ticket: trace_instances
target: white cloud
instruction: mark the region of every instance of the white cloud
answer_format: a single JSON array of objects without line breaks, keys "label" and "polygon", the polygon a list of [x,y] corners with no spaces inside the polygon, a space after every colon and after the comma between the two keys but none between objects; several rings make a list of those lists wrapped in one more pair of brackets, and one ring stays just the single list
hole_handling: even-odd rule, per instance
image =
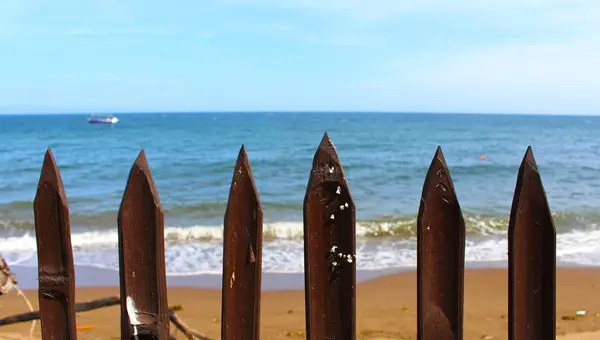
[{"label": "white cloud", "polygon": [[560,0],[462,0],[458,1],[436,0],[407,1],[395,0],[227,0],[224,2],[233,5],[241,5],[281,9],[310,11],[314,13],[327,14],[345,17],[349,20],[358,19],[379,19],[388,18],[392,19],[404,15],[444,13],[451,15],[460,14],[484,15],[491,18],[506,14],[510,14],[518,16],[522,13],[532,14],[528,19],[537,20],[536,15],[545,15],[549,13],[563,12],[567,15],[574,13],[587,13],[591,10],[597,11],[600,7],[600,3],[596,0],[572,0],[568,1]]},{"label": "white cloud", "polygon": [[[209,0],[196,7],[209,6],[223,16],[222,22],[238,21],[243,23],[232,28],[235,35],[267,35],[272,38],[285,39],[301,44],[328,45],[335,54],[335,46],[361,46],[356,51],[365,55],[366,45],[371,45],[363,60],[361,76],[368,75],[364,82],[365,103],[377,102],[389,107],[405,104],[416,109],[435,111],[463,111],[467,102],[471,111],[542,112],[573,112],[595,107],[600,111],[600,97],[595,93],[600,84],[600,5],[599,0],[428,0],[414,1],[392,0]],[[136,20],[140,13],[157,20],[169,16],[189,15],[186,19],[195,17],[192,10],[170,7],[165,1],[146,4],[142,2],[120,2],[116,0],[54,0],[0,0],[0,35],[126,35],[179,33],[160,26],[160,22],[144,22]],[[51,20],[53,13],[64,13],[69,7],[80,21],[76,23]],[[49,22],[61,26],[32,26],[24,19],[35,20],[46,8],[53,11],[45,16]],[[403,42],[422,38],[427,48],[412,49]],[[282,19],[264,24],[265,13]],[[462,25],[460,30],[445,32],[444,28],[455,28]],[[198,35],[208,37],[213,34],[199,31]],[[435,27],[435,33],[424,32],[428,28]],[[254,7],[257,11],[244,11],[245,7]],[[272,10],[255,16],[261,10]],[[379,63],[392,58],[392,63]],[[213,29],[219,36],[219,26]]]},{"label": "white cloud", "polygon": [[417,106],[427,106],[432,111],[490,111],[532,113],[600,113],[600,98],[597,94],[597,90],[600,86],[600,68],[597,63],[600,58],[600,41],[594,37],[560,43],[523,45],[519,44],[496,46],[490,48],[464,51],[441,58],[433,56],[419,60],[415,59],[399,63],[382,71],[383,75],[372,81],[369,85],[376,84],[378,89],[389,93],[396,92],[400,96],[404,95]]},{"label": "white cloud", "polygon": [[[212,3],[226,4],[232,8],[249,7],[260,10],[277,10],[279,16],[294,18],[290,25],[294,26],[294,35],[287,36],[302,43],[329,45],[371,45],[383,42],[390,44],[401,44],[404,38],[412,39],[420,37],[425,40],[431,37],[428,33],[434,32],[438,40],[442,39],[443,32],[448,31],[447,36],[442,40],[463,42],[479,34],[486,44],[495,43],[494,39],[499,37],[526,42],[548,42],[566,40],[583,35],[600,34],[600,0],[463,0],[457,1],[435,0],[407,1],[391,0],[212,0]],[[460,32],[460,36],[452,36],[453,32]],[[483,35],[490,33],[494,35],[487,38]],[[306,38],[297,39],[298,35]],[[358,41],[361,43],[345,43]]]},{"label": "white cloud", "polygon": [[573,92],[573,85],[579,85],[577,91],[583,87],[588,88],[594,84],[597,89],[600,84],[600,69],[597,64],[600,59],[600,44],[596,41],[584,40],[560,44],[532,45],[515,45],[499,46],[484,50],[460,55],[440,64],[435,67],[430,67],[420,75],[420,79],[430,84],[434,81],[445,83],[450,87],[452,83],[470,84],[475,85],[480,89],[486,86],[493,90],[503,87],[518,90],[533,89],[547,90],[556,89],[562,91]]},{"label": "white cloud", "polygon": [[[371,76],[359,85],[367,102],[376,102],[384,109],[405,108],[419,110],[433,111],[583,113],[600,113],[600,97],[596,93],[600,85],[600,8],[600,1],[580,0],[565,1],[553,0],[473,0],[457,1],[427,0],[410,2],[386,0],[359,1],[355,0],[309,1],[233,0],[256,5],[307,11],[311,13],[335,15],[339,22],[352,25],[354,19],[362,19],[374,24],[383,21],[393,24],[396,29],[411,30],[411,25],[403,23],[402,18],[416,19],[421,23],[429,21],[440,28],[464,25],[461,35],[447,34],[447,44],[419,51],[403,50],[400,36],[381,30],[368,31],[373,40],[384,37],[396,40],[397,48],[387,50],[388,54],[374,59],[373,64],[364,66],[372,69]],[[479,33],[478,28],[490,33],[489,38]],[[425,36],[423,32],[414,30],[415,36]],[[395,58],[390,64],[384,61]],[[339,33],[344,25],[338,25]],[[397,56],[389,55],[396,50]]]}]

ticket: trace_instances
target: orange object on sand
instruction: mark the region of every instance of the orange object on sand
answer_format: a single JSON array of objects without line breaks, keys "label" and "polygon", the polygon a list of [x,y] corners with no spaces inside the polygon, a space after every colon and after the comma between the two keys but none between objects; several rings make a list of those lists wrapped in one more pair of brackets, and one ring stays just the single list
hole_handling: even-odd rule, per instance
[{"label": "orange object on sand", "polygon": [[78,331],[82,331],[94,329],[94,326],[92,325],[86,325],[84,326],[80,326],[76,327],[77,332]]}]

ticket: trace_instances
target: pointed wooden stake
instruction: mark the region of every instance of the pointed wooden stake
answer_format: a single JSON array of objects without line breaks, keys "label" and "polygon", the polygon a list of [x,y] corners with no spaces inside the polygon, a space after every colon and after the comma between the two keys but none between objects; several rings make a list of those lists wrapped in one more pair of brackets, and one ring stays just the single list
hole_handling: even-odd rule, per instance
[{"label": "pointed wooden stake", "polygon": [[513,340],[528,339],[554,339],[556,334],[555,328],[556,266],[556,232],[546,196],[531,147],[528,147],[519,170],[509,224],[508,238],[509,248],[509,339]]},{"label": "pointed wooden stake", "polygon": [[417,223],[418,245],[417,257],[418,295],[418,333],[417,338],[424,340],[462,340],[463,306],[464,251],[465,245],[465,225],[460,206],[457,199],[451,177],[440,147],[438,147],[430,166],[424,183]]},{"label": "pointed wooden stake", "polygon": [[356,339],[355,315],[355,293],[356,271],[355,244],[355,206],[350,193],[341,162],[329,137],[325,134],[314,157],[304,202],[305,280],[307,339]]},{"label": "pointed wooden stake", "polygon": [[39,284],[39,301],[41,317],[42,337],[46,339],[76,339],[75,298],[75,281],[73,257],[71,242],[69,213],[68,204],[60,174],[50,148],[45,155],[34,203],[34,210],[38,260]]},{"label": "pointed wooden stake", "polygon": [[224,254],[223,269],[222,298],[222,339],[228,340],[259,339],[261,285],[262,257],[262,211],[258,194],[245,148],[242,145],[235,167],[224,221],[223,250]]},{"label": "pointed wooden stake", "polygon": [[122,339],[128,339],[134,336],[142,336],[157,339],[168,339],[169,333],[169,325],[167,299],[164,240],[164,217],[158,194],[143,149],[132,167],[120,207],[118,218],[121,302],[121,329]]}]

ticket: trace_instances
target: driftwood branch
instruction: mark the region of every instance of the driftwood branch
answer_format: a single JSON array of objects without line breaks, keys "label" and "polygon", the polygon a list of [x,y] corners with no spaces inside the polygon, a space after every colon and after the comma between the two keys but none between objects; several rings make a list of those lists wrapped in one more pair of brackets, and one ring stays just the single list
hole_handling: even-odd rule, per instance
[{"label": "driftwood branch", "polygon": [[[178,305],[169,308],[168,315],[171,322],[190,340],[213,340],[213,339],[189,327],[176,315],[175,311],[183,308]],[[84,312],[106,307],[120,304],[120,297],[113,296],[85,302],[77,303],[75,307],[76,312]],[[39,310],[10,316],[0,319],[0,326],[2,326],[35,320],[39,320],[40,316]]]},{"label": "driftwood branch", "polygon": [[195,330],[188,327],[175,313],[171,308],[168,314],[170,320],[188,339],[192,340],[196,339],[197,340],[212,340],[214,339],[202,334]]},{"label": "driftwood branch", "polygon": [[[11,272],[9,267],[4,258],[0,254],[0,296],[8,293],[14,289],[17,293],[24,301],[32,313],[34,311],[33,307],[31,303],[24,293],[19,288],[17,284],[18,282],[16,276]],[[36,324],[36,320],[33,320],[30,329],[29,337],[32,338],[34,333]]]},{"label": "driftwood branch", "polygon": [[17,283],[16,277],[10,270],[4,258],[0,254],[0,296],[9,293],[12,289],[16,287]]},{"label": "driftwood branch", "polygon": [[[120,304],[120,300],[119,297],[109,297],[105,298],[94,300],[87,302],[77,303],[75,307],[76,307],[76,312],[83,312],[114,305]],[[11,324],[35,320],[39,320],[40,316],[40,311],[32,311],[34,312],[29,312],[10,316],[0,319],[0,326],[10,325]]]}]

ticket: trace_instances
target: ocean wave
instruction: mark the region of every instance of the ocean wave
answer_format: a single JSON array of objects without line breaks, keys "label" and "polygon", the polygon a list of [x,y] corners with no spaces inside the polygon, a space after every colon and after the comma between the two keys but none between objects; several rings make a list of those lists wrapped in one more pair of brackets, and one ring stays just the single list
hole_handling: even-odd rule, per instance
[{"label": "ocean wave", "polygon": [[[401,218],[385,217],[377,220],[357,222],[356,230],[357,238],[366,240],[388,238],[395,240],[413,240],[416,236],[416,217],[405,217]],[[208,242],[212,243],[222,241],[223,233],[223,225],[196,225],[192,226],[167,226],[164,231],[165,241],[167,245]],[[5,231],[4,236],[0,241],[0,248],[4,251],[27,251],[36,249],[35,232],[23,229],[33,229],[33,222],[13,221],[0,221],[0,225]],[[72,226],[71,242],[74,249],[86,249],[115,248],[118,243],[118,238],[116,226],[112,228],[82,230]],[[508,214],[503,218],[491,215],[475,213],[464,213],[467,236],[479,237],[488,236],[502,236],[506,235],[508,224]],[[600,230],[597,223],[600,219],[597,214],[587,215],[580,215],[572,213],[554,213],[553,218],[559,234],[578,230],[583,231]],[[302,241],[304,228],[302,222],[284,222],[263,223],[263,238],[266,242],[279,240]]]},{"label": "ocean wave", "polygon": [[[165,249],[166,270],[168,275],[177,276],[204,274],[220,274],[222,269],[223,251],[221,242],[194,242],[192,243],[170,244]],[[358,239],[357,243],[356,258],[357,270],[376,270],[396,268],[414,268],[416,264],[416,240],[368,239]],[[582,231],[575,231],[559,234],[557,238],[557,261],[589,266],[597,266],[600,262],[600,230],[586,232]],[[268,273],[302,273],[304,269],[304,249],[303,242],[296,240],[279,240],[266,241],[263,245],[263,272]],[[466,242],[465,257],[466,263],[507,263],[507,241],[505,236],[468,237]],[[78,265],[114,270],[118,270],[119,266],[118,252],[115,247],[91,249],[81,249],[85,237],[81,236],[72,240],[80,245],[74,247],[74,261]],[[36,251],[27,245],[20,251],[14,247],[9,251],[5,240],[0,243],[3,254],[10,265],[18,264],[22,266],[37,267]],[[22,244],[34,241],[28,237],[22,237]],[[113,238],[109,243],[117,243]]]}]

